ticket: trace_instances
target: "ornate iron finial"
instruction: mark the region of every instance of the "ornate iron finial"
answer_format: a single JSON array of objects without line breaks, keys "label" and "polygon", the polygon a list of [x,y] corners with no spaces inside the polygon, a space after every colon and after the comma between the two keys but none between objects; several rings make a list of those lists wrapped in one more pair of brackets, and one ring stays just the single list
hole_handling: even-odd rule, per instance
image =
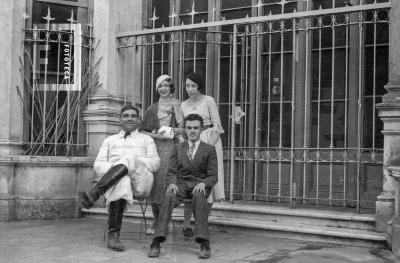
[{"label": "ornate iron finial", "polygon": [[283,15],[284,11],[284,7],[286,3],[287,5],[288,1],[286,0],[281,0],[280,4],[281,6],[281,12]]},{"label": "ornate iron finial", "polygon": [[256,30],[258,35],[259,34],[261,33],[261,27],[260,23],[257,23]]},{"label": "ornate iron finial", "polygon": [[257,2],[258,3],[253,6],[258,9],[259,9],[263,7],[264,5],[262,2],[262,0],[258,0]]},{"label": "ornate iron finial", "polygon": [[318,19],[318,26],[321,27],[322,27],[323,21],[322,16],[319,16]]},{"label": "ornate iron finial", "polygon": [[174,6],[173,4],[172,11],[172,12],[169,16],[170,19],[171,17],[171,26],[174,26],[175,20],[176,16],[177,18],[177,13],[176,15],[174,8]]},{"label": "ornate iron finial", "polygon": [[50,14],[50,9],[48,6],[48,11],[46,16],[41,18],[47,21],[47,30],[49,30],[50,26],[49,28],[50,21],[55,20],[55,18],[52,18]]},{"label": "ornate iron finial", "polygon": [[29,18],[30,17],[28,13],[26,12],[24,12],[23,15],[23,19],[25,20]]},{"label": "ornate iron finial", "polygon": [[285,30],[285,25],[284,20],[281,20],[280,23],[280,28],[282,34]]},{"label": "ornate iron finial", "polygon": [[331,15],[332,28],[333,27],[336,25],[336,16],[335,15]]},{"label": "ornate iron finial", "polygon": [[262,14],[261,9],[263,6],[262,0],[258,0],[256,5],[253,6],[257,8],[257,14],[260,15]]},{"label": "ornate iron finial", "polygon": [[71,10],[71,14],[70,18],[67,19],[68,22],[70,22],[71,26],[72,24],[77,22],[78,21],[74,20],[74,14],[73,10]]},{"label": "ornate iron finial", "polygon": [[375,24],[378,20],[378,11],[376,10],[372,11],[374,12],[373,16],[374,20],[373,20]]},{"label": "ornate iron finial", "polygon": [[152,28],[155,29],[155,23],[157,19],[158,21],[159,17],[156,16],[156,10],[155,6],[153,10],[153,14],[152,18],[148,19],[152,21]]},{"label": "ornate iron finial", "polygon": [[199,13],[195,11],[195,5],[193,4],[195,4],[193,0],[192,8],[191,12],[189,14],[191,17],[192,24],[194,24],[194,16]]},{"label": "ornate iron finial", "polygon": [[212,11],[212,21],[215,21],[216,8],[214,7]]}]

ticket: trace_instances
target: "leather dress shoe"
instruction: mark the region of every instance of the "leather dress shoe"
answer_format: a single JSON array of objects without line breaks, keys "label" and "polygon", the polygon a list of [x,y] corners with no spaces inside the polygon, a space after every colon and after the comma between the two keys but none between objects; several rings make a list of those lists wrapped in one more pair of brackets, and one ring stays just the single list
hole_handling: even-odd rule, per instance
[{"label": "leather dress shoe", "polygon": [[158,243],[159,244],[155,243],[152,243],[150,247],[150,250],[148,254],[148,257],[152,258],[159,257],[160,253],[160,244]]},{"label": "leather dress shoe", "polygon": [[88,196],[85,192],[79,192],[79,196],[81,203],[81,204],[84,208],[89,209],[93,206],[94,202],[94,200]]},{"label": "leather dress shoe", "polygon": [[191,228],[183,228],[182,230],[184,237],[193,237],[194,235],[194,234]]},{"label": "leather dress shoe", "polygon": [[210,247],[208,244],[201,244],[200,252],[198,257],[201,259],[206,259],[210,258],[211,254]]},{"label": "leather dress shoe", "polygon": [[112,250],[117,251],[124,251],[125,249],[125,248],[120,242],[119,237],[119,233],[113,232],[115,233],[110,233],[108,236],[107,243],[107,247]]}]

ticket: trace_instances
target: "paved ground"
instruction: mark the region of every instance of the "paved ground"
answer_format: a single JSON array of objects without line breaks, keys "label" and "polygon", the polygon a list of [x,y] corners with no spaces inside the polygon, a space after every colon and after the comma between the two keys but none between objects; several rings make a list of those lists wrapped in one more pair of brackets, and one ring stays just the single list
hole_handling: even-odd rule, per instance
[{"label": "paved ground", "polygon": [[176,229],[175,236],[171,235],[163,245],[160,258],[156,259],[151,259],[147,257],[148,248],[151,242],[151,237],[143,236],[139,240],[139,224],[124,223],[121,238],[127,250],[123,252],[114,252],[107,249],[102,241],[104,226],[104,220],[84,219],[62,219],[49,221],[41,220],[6,222],[0,222],[0,262],[10,263],[35,262],[45,263],[64,262],[113,262],[117,263],[132,262],[250,262],[277,263],[350,263],[354,262],[375,263],[398,262],[388,250],[343,246],[321,243],[293,240],[281,238],[242,234],[237,234],[215,231],[211,232],[212,248],[212,257],[208,260],[201,260],[197,258],[198,246],[190,239],[183,238],[181,228]]}]

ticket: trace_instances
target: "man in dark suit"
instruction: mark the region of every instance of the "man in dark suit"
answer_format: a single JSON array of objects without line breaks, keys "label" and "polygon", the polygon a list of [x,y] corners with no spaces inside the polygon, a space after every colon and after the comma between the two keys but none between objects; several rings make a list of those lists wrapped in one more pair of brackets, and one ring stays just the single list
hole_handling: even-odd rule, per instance
[{"label": "man in dark suit", "polygon": [[189,141],[176,145],[171,156],[169,168],[167,175],[167,186],[166,195],[160,210],[160,214],[156,226],[155,237],[150,247],[149,257],[158,257],[160,253],[160,243],[165,241],[168,230],[168,220],[172,213],[173,208],[179,205],[185,199],[192,199],[193,210],[195,215],[196,224],[195,235],[195,241],[200,244],[200,251],[199,258],[205,259],[210,257],[210,251],[208,225],[208,210],[207,199],[211,192],[212,187],[217,183],[218,179],[217,175],[218,173],[216,152],[215,147],[200,141],[200,136],[203,126],[203,120],[201,116],[197,114],[190,114],[185,119],[185,131]]}]

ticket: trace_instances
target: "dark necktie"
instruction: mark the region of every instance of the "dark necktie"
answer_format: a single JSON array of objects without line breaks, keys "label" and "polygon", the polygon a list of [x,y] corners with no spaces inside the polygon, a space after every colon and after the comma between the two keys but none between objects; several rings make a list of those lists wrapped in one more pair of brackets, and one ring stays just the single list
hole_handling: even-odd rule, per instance
[{"label": "dark necktie", "polygon": [[125,132],[124,139],[128,138],[126,137],[128,136],[132,133],[129,132]]},{"label": "dark necktie", "polygon": [[188,159],[192,162],[193,158],[193,155],[195,146],[194,144],[190,144],[189,148],[187,152]]}]

